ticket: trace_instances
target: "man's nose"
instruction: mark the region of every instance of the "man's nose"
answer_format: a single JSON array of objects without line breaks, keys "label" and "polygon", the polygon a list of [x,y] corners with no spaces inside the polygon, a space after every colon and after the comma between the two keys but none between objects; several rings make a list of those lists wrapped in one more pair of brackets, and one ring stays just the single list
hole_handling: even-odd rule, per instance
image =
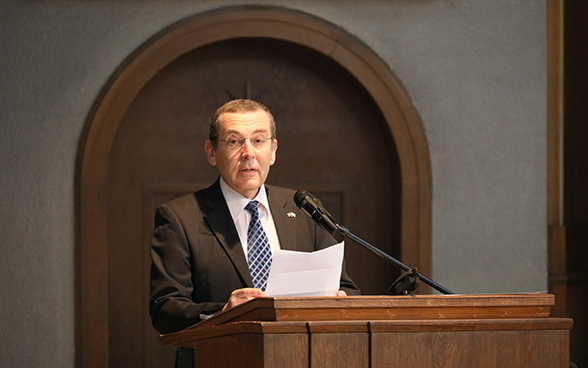
[{"label": "man's nose", "polygon": [[244,139],[244,142],[242,147],[241,148],[241,155],[245,158],[249,158],[254,155],[253,154],[254,150],[250,139]]}]

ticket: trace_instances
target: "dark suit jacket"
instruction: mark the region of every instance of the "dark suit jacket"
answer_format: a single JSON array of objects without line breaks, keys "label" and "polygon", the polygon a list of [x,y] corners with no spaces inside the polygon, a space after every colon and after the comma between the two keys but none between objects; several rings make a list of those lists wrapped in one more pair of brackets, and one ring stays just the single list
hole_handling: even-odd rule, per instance
[{"label": "dark suit jacket", "polygon": [[[211,187],[171,201],[158,207],[155,216],[155,229],[153,234],[151,253],[152,260],[151,279],[150,311],[153,325],[161,334],[178,331],[200,321],[200,314],[212,314],[221,309],[228,300],[233,290],[246,287],[253,287],[246,260],[238,234],[217,180]],[[314,251],[335,244],[336,240],[327,232],[316,225],[312,219],[296,207],[293,200],[294,190],[266,185],[270,207],[282,249],[301,251]],[[359,290],[346,273],[344,266],[341,278],[341,288],[351,295],[359,295]],[[292,211],[296,216],[287,216]]]}]

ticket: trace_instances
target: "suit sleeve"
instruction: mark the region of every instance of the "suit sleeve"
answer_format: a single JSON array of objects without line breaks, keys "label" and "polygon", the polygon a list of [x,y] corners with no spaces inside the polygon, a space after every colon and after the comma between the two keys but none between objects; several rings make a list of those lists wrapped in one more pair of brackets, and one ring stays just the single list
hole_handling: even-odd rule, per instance
[{"label": "suit sleeve", "polygon": [[200,321],[200,314],[210,315],[221,309],[225,303],[221,302],[211,302],[195,303],[192,298],[194,287],[192,279],[192,270],[191,249],[184,230],[176,214],[167,205],[162,205],[157,209],[155,217],[155,228],[153,234],[151,248],[151,257],[152,261],[150,281],[151,290],[150,297],[150,314],[154,328],[161,333],[169,333],[181,330]]}]

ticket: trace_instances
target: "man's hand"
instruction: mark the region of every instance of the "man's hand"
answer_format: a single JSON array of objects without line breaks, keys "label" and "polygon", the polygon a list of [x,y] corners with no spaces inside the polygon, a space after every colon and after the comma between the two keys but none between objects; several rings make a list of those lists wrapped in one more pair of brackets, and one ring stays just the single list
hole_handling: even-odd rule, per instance
[{"label": "man's hand", "polygon": [[257,297],[261,297],[266,294],[261,290],[256,288],[244,288],[242,289],[238,289],[233,291],[229,300],[225,305],[222,310],[223,311],[233,308],[238,305],[245,303],[247,301]]},{"label": "man's hand", "polygon": [[[265,295],[265,293],[259,289],[255,288],[244,288],[242,289],[238,289],[233,291],[229,300],[225,305],[222,310],[223,311],[233,308],[250,300],[257,297],[261,297]],[[343,290],[338,290],[337,295],[338,297],[342,297],[347,296],[346,292]]]}]

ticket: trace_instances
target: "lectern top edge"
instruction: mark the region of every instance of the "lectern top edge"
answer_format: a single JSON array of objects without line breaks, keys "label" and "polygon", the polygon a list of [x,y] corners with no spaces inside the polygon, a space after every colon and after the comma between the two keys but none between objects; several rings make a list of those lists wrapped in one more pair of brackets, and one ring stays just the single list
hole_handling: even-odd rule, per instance
[{"label": "lectern top edge", "polygon": [[442,295],[387,296],[372,296],[273,298],[265,297],[257,298],[224,312],[218,314],[189,328],[196,329],[240,321],[321,321],[337,319],[354,320],[382,320],[402,318],[409,319],[483,318],[533,318],[548,317],[554,302],[554,296],[550,294],[534,294]]}]

